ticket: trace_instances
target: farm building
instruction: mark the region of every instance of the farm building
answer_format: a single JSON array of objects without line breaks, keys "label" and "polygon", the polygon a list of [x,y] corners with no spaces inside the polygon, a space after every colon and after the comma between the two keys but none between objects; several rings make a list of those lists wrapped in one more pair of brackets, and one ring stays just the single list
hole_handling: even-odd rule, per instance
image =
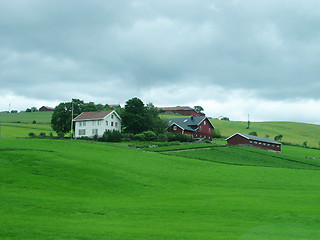
[{"label": "farm building", "polygon": [[208,118],[204,116],[190,116],[192,117],[184,118],[166,119],[167,122],[168,120],[168,130],[174,133],[184,134],[193,136],[194,139],[205,139],[212,140],[212,132],[214,128],[214,127]]},{"label": "farm building", "polygon": [[205,114],[204,113],[195,111],[193,108],[186,106],[179,106],[175,107],[161,107],[157,108],[162,112],[164,113],[175,114],[179,114],[189,116],[205,116]]},{"label": "farm building", "polygon": [[267,149],[280,152],[281,150],[281,143],[272,139],[259,137],[255,136],[238,133],[236,133],[225,140],[228,142],[228,145],[240,145],[251,146],[260,148],[265,149]]},{"label": "farm building", "polygon": [[39,108],[39,111],[54,111],[54,108],[45,106],[43,106]]},{"label": "farm building", "polygon": [[111,110],[113,111],[106,111],[88,112],[84,112],[72,120],[75,122],[75,138],[84,137],[92,137],[96,135],[101,136],[103,135],[106,130],[116,130],[121,132],[121,119],[120,117],[115,110]]}]

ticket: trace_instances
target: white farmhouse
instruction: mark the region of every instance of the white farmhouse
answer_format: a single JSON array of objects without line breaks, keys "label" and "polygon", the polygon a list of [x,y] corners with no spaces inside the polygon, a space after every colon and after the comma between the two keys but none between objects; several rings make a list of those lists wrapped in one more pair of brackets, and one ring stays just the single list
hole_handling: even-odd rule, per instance
[{"label": "white farmhouse", "polygon": [[121,132],[121,119],[120,117],[115,110],[110,110],[112,111],[104,111],[88,112],[84,112],[75,118],[73,120],[75,124],[75,138],[84,137],[92,137],[96,135],[100,136],[101,137],[107,129],[108,130],[116,130],[120,132]]}]

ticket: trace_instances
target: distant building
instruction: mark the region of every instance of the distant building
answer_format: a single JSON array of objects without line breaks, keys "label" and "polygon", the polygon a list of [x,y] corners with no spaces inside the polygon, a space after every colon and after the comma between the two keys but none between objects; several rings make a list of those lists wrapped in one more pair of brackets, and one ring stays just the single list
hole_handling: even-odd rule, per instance
[{"label": "distant building", "polygon": [[159,110],[164,113],[173,114],[179,114],[189,116],[205,116],[205,114],[201,112],[196,112],[193,108],[186,106],[178,106],[176,107],[158,107]]},{"label": "distant building", "polygon": [[281,143],[272,139],[259,137],[255,136],[238,133],[236,133],[225,140],[228,142],[228,145],[249,146],[265,149],[281,152]]},{"label": "distant building", "polygon": [[106,130],[116,130],[120,132],[121,132],[121,119],[117,112],[114,110],[110,110],[112,111],[104,111],[88,112],[84,112],[72,120],[75,122],[75,138],[84,137],[92,137],[96,135],[100,137],[103,135]]},{"label": "distant building", "polygon": [[192,117],[184,118],[164,119],[164,120],[168,122],[168,130],[174,133],[176,133],[190,135],[195,139],[207,139],[211,141],[212,139],[212,132],[214,128],[214,127],[211,122],[207,117],[203,116],[190,116]]},{"label": "distant building", "polygon": [[54,108],[45,106],[41,106],[43,107],[39,108],[39,111],[54,111]]}]

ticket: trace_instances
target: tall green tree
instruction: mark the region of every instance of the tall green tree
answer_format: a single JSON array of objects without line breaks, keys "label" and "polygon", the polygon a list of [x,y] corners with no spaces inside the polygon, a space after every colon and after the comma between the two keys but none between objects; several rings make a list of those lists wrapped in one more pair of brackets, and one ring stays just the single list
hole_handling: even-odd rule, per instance
[{"label": "tall green tree", "polygon": [[148,103],[146,106],[146,119],[148,127],[148,130],[150,130],[156,133],[157,134],[166,132],[165,131],[167,126],[166,122],[161,119],[159,115],[159,111],[152,103]]},{"label": "tall green tree", "polygon": [[199,113],[200,112],[204,110],[203,107],[199,106],[194,106],[194,110]]},{"label": "tall green tree", "polygon": [[127,101],[121,116],[122,120],[122,124],[124,128],[125,131],[131,133],[135,134],[140,133],[147,130],[146,113],[146,109],[143,102],[138,98],[135,97]]},{"label": "tall green tree", "polygon": [[[72,99],[72,102],[64,102],[59,104],[54,110],[51,121],[51,125],[53,130],[59,134],[59,133],[63,133],[64,134],[70,132],[71,128],[71,123],[72,119],[80,114],[80,113],[90,111],[97,111],[97,107],[93,102],[85,103],[81,100],[77,99]],[[72,105],[73,107],[73,117],[72,114]]]}]

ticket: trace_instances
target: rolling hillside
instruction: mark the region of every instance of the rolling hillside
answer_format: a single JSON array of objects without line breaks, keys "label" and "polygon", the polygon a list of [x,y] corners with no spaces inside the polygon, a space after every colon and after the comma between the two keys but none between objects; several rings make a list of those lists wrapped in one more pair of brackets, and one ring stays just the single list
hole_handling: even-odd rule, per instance
[{"label": "rolling hillside", "polygon": [[[299,163],[302,158],[296,164],[277,158],[277,166],[270,165],[279,154],[273,153],[262,155],[257,151],[254,158],[264,163],[268,162],[269,166],[240,166],[199,159],[191,155],[185,156],[166,155],[116,147],[111,145],[77,141],[26,139],[0,139],[0,239],[7,239],[202,239],[234,240],[239,239],[279,240],[320,239],[320,209],[318,205],[320,198],[320,171],[318,167]],[[227,155],[225,151],[229,148],[221,148],[222,152],[218,153],[201,150],[203,157],[212,159],[215,155],[220,160],[225,161],[229,159],[243,163],[247,160],[245,151],[238,152],[234,147]],[[304,151],[301,156],[315,156],[320,150],[308,154],[309,149],[299,148]]]},{"label": "rolling hillside", "polygon": [[5,123],[31,123],[34,121],[36,121],[36,123],[47,124],[51,123],[51,119],[53,112],[21,112],[19,113],[0,113],[0,122]]},{"label": "rolling hillside", "polygon": [[237,132],[247,134],[253,131],[257,132],[258,136],[262,137],[266,137],[267,134],[272,139],[279,134],[283,135],[282,142],[289,142],[289,143],[302,145],[306,140],[308,146],[315,147],[320,147],[320,125],[302,123],[288,122],[250,122],[250,129],[247,129],[247,122],[231,121],[215,120],[211,120],[216,129],[220,131],[222,136],[227,137],[232,135]]}]

